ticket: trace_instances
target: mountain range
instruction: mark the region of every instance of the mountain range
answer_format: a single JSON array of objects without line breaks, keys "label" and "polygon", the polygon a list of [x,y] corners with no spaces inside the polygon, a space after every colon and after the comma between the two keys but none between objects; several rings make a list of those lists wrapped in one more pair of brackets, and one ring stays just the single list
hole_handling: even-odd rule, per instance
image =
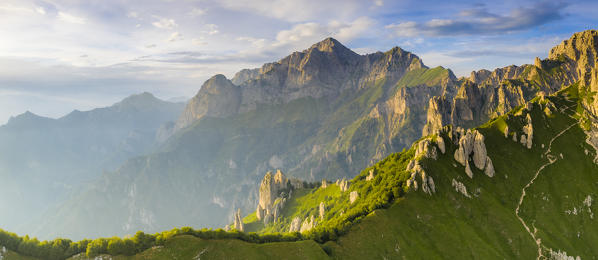
[{"label": "mountain range", "polygon": [[173,103],[160,100],[148,93],[133,95],[109,107],[96,109],[89,111],[74,111],[58,119],[42,117],[29,112],[11,118],[8,123],[0,127],[0,176],[3,187],[0,191],[0,221],[4,227],[20,232],[33,233],[41,218],[45,211],[61,203],[85,184],[94,181],[105,171],[114,170],[128,158],[140,155],[150,150],[158,143],[156,137],[160,129],[165,127],[181,113],[184,107],[184,103]]}]

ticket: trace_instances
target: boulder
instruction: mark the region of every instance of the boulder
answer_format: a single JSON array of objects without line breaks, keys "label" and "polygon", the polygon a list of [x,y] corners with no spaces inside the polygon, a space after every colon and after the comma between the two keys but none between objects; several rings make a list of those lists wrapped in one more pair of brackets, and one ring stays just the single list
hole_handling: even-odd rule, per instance
[{"label": "boulder", "polygon": [[507,126],[505,126],[504,130],[504,134],[505,138],[508,138],[509,130],[508,124]]},{"label": "boulder", "polygon": [[358,192],[356,191],[352,191],[350,194],[350,203],[352,204],[358,197]]},{"label": "boulder", "polygon": [[512,140],[515,142],[517,142],[517,134],[515,131],[513,134]]}]

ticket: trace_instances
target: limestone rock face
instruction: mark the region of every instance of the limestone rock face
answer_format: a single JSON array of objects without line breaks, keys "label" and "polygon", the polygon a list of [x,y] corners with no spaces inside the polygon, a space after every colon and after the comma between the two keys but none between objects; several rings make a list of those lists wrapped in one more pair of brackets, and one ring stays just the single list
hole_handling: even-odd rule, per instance
[{"label": "limestone rock face", "polygon": [[244,232],[244,226],[242,220],[241,214],[241,210],[239,208],[238,210],[234,216],[234,228],[238,231]]},{"label": "limestone rock face", "polygon": [[305,219],[302,224],[300,230],[301,233],[311,230],[316,224],[315,218],[312,214],[310,217]]},{"label": "limestone rock face", "polygon": [[358,192],[356,191],[352,191],[350,194],[350,203],[352,204],[358,197]]},{"label": "limestone rock face", "polygon": [[292,221],[289,228],[289,232],[299,232],[301,227],[301,219],[299,217],[295,217]]},{"label": "limestone rock face", "polygon": [[325,206],[324,202],[321,202],[319,205],[319,215],[321,220],[323,220],[325,215]]},{"label": "limestone rock face", "polygon": [[274,175],[272,172],[267,172],[260,184],[259,193],[259,200],[256,212],[256,217],[260,220],[264,220],[264,224],[268,224],[271,220],[276,221],[278,214],[283,208],[290,193],[292,186],[289,179],[278,169]]},{"label": "limestone rock face", "polygon": [[[475,130],[468,130],[465,134],[461,136],[458,142],[459,146],[454,155],[454,159],[462,165],[465,166],[465,173],[471,178],[473,178],[473,173],[469,164],[469,160],[470,156],[472,157],[475,167],[481,170],[484,170],[489,159],[484,141],[484,137],[479,131]],[[488,172],[492,172],[493,176],[494,168],[488,170]]]},{"label": "limestone rock face", "polygon": [[241,89],[235,85],[223,75],[218,74],[206,81],[202,86],[197,95],[190,100],[182,114],[175,125],[175,129],[180,129],[190,125],[195,121],[205,116],[214,117],[227,117],[238,113],[241,102]]},{"label": "limestone rock face", "polygon": [[328,184],[328,182],[324,179],[323,179],[321,184],[321,188],[323,188],[323,189],[327,188]]}]

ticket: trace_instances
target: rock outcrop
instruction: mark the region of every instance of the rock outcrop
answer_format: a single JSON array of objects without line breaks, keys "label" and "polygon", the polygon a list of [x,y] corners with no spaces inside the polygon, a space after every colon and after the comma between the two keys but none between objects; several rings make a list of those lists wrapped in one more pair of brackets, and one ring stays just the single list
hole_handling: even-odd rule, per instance
[{"label": "rock outcrop", "polygon": [[323,220],[325,215],[325,206],[324,202],[321,202],[319,205],[319,215],[321,220]]},{"label": "rock outcrop", "polygon": [[530,149],[532,148],[533,130],[532,120],[529,113],[526,116],[526,124],[523,128],[523,131],[526,136],[528,137],[524,138],[523,139],[523,134],[522,137],[522,141],[525,139],[525,142],[522,142],[522,144],[523,144],[528,148],[526,149]]},{"label": "rock outcrop", "polygon": [[415,154],[415,158],[424,157],[426,158],[437,159],[438,153],[436,147],[432,145],[432,143],[429,138],[426,138],[418,142],[416,152]]},{"label": "rock outcrop", "polygon": [[242,96],[241,89],[235,85],[223,75],[218,74],[206,81],[202,86],[197,95],[190,100],[175,126],[175,129],[180,129],[189,126],[195,121],[207,116],[212,117],[227,117],[238,113]]},{"label": "rock outcrop", "polygon": [[341,181],[337,180],[337,184],[339,187],[341,192],[344,192],[348,190],[349,186],[349,182],[344,177]]},{"label": "rock outcrop", "polygon": [[233,225],[235,230],[243,232],[244,230],[244,226],[242,220],[241,211],[239,208],[236,213],[234,215],[234,223]]},{"label": "rock outcrop", "polygon": [[464,195],[465,197],[470,198],[472,197],[468,194],[468,193],[466,188],[464,184],[454,179],[452,179],[452,187],[454,187],[456,191]]},{"label": "rock outcrop", "polygon": [[444,140],[442,136],[438,135],[436,138],[436,143],[438,147],[438,148],[442,154],[445,154],[446,148]]},{"label": "rock outcrop", "polygon": [[350,193],[350,202],[351,204],[355,202],[357,200],[358,196],[359,196],[357,191],[353,191],[351,192]]},{"label": "rock outcrop", "polygon": [[369,171],[367,176],[366,177],[366,181],[369,181],[374,179],[374,169],[370,169],[370,171]]},{"label": "rock outcrop", "polygon": [[459,139],[458,144],[458,148],[455,152],[454,159],[462,165],[465,166],[465,171],[467,175],[471,178],[473,178],[473,173],[469,164],[470,156],[472,157],[475,167],[480,170],[484,170],[489,163],[490,167],[484,172],[491,177],[494,175],[494,170],[491,159],[488,157],[484,141],[484,137],[479,131],[475,130],[468,130],[466,133],[460,132],[461,137]]},{"label": "rock outcrop", "polygon": [[299,217],[295,217],[291,222],[289,229],[289,232],[299,232],[301,227],[301,219]]},{"label": "rock outcrop", "polygon": [[317,222],[316,224],[315,218],[312,214],[310,217],[306,218],[305,219],[301,225],[300,230],[301,233],[311,230],[312,228],[316,226]]},{"label": "rock outcrop", "polygon": [[260,183],[259,194],[259,201],[256,210],[256,216],[259,220],[263,220],[265,225],[272,221],[277,221],[278,216],[285,204],[287,199],[290,194],[292,187],[290,180],[279,170],[277,170],[275,175],[268,171]]},{"label": "rock outcrop", "polygon": [[[411,177],[407,180],[406,184],[407,188],[412,188],[417,191],[420,185],[421,185],[423,192],[427,194],[432,195],[435,191],[435,185],[432,177],[427,174],[417,160],[413,159],[415,160],[410,161],[406,169],[407,171],[411,171]],[[417,181],[419,176],[420,182]]]},{"label": "rock outcrop", "polygon": [[321,188],[325,189],[326,188],[328,187],[328,183],[326,179],[322,179],[321,184]]}]

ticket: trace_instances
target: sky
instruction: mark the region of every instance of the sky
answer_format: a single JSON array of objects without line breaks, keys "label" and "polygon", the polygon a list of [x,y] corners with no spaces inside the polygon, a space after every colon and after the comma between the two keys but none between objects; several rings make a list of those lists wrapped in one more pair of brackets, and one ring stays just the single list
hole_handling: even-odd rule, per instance
[{"label": "sky", "polygon": [[111,105],[129,95],[147,91],[163,99],[190,97],[196,94],[204,81],[215,74],[221,73],[230,78],[240,69],[260,67],[264,63],[276,61],[293,52],[303,50],[327,37],[333,37],[360,54],[382,51],[398,46],[419,56],[428,67],[441,66],[451,69],[458,76],[468,76],[470,71],[531,63],[535,57],[545,58],[551,48],[578,31],[598,28],[598,1],[547,1],[511,0],[495,1],[353,0],[179,0],[141,0],[137,1],[115,0],[32,0],[0,0],[0,126],[11,117],[29,111],[39,115],[57,118],[75,109],[84,110]]}]

